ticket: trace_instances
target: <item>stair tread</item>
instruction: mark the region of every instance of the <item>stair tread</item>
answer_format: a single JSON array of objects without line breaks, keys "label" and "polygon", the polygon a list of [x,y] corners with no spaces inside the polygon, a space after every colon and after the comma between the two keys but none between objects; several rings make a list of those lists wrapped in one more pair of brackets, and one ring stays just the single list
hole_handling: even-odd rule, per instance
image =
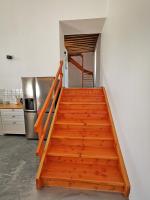
[{"label": "stair tread", "polygon": [[73,124],[84,125],[88,124],[87,125],[91,124],[92,125],[110,125],[110,121],[108,120],[91,119],[65,119],[67,120],[60,118],[60,119],[58,118],[55,123],[56,124]]},{"label": "stair tread", "polygon": [[91,132],[83,133],[81,130],[80,132],[74,131],[74,132],[72,131],[68,132],[70,131],[65,131],[57,130],[59,131],[54,131],[52,135],[52,138],[61,138],[59,139],[63,138],[61,139],[65,138],[76,139],[80,139],[95,140],[93,139],[98,140],[113,140],[113,138],[112,134],[108,132],[109,133],[99,133],[91,134]]},{"label": "stair tread", "polygon": [[89,110],[83,109],[77,110],[79,109],[71,109],[67,108],[69,109],[64,108],[66,109],[60,108],[58,112],[58,114],[62,113],[67,114],[91,114],[91,113],[96,115],[100,114],[99,115],[103,114],[107,114],[108,112],[104,110],[100,111],[102,110],[94,109],[90,109],[89,107]]},{"label": "stair tread", "polygon": [[63,104],[68,104],[81,105],[99,105],[103,104],[106,105],[106,103],[104,102],[99,102],[101,101],[95,102],[86,102],[88,101],[78,102],[66,101],[62,101],[61,100],[60,105]]},{"label": "stair tread", "polygon": [[49,147],[48,154],[46,155],[53,156],[65,156],[80,157],[85,158],[83,157],[94,158],[108,159],[117,160],[118,158],[116,151],[115,152],[114,148],[101,148],[97,147],[81,146],[62,145],[61,145],[52,145]]},{"label": "stair tread", "polygon": [[111,131],[111,127],[106,127],[86,126],[70,126],[64,127],[66,126],[61,125],[61,128],[59,125],[55,125],[54,129],[53,130],[52,137],[63,138],[77,138],[94,139],[113,139],[113,136]]},{"label": "stair tread", "polygon": [[[83,93],[79,94],[74,93],[71,93],[67,94],[62,94],[62,97],[79,97],[77,96],[85,98],[83,97],[89,97],[89,94],[84,94],[86,93],[81,94]],[[90,94],[90,97],[94,98],[93,97],[99,98],[97,97],[104,97],[104,94]]]},{"label": "stair tread", "polygon": [[79,121],[83,120],[88,122],[89,120],[92,121],[104,121],[109,120],[108,115],[107,113],[58,113],[57,118],[59,120],[61,119],[70,121],[75,120]]},{"label": "stair tread", "polygon": [[96,165],[96,166],[92,164],[81,164],[73,163],[67,164],[63,162],[54,162],[52,161],[46,165],[42,173],[42,178],[57,179],[62,180],[60,179],[71,181],[75,180],[78,181],[85,182],[98,183],[102,183],[112,185],[124,186],[124,184],[119,168],[115,166],[116,167],[105,165]]},{"label": "stair tread", "polygon": [[73,101],[77,100],[82,101],[80,100],[85,101],[89,101],[87,102],[92,101],[97,101],[95,102],[100,101],[105,101],[104,96],[100,96],[96,97],[98,96],[92,97],[90,96],[89,98],[89,95],[85,96],[87,97],[75,96],[71,97],[67,96],[63,97],[65,96],[62,96],[62,100],[67,101]]},{"label": "stair tread", "polygon": [[79,95],[84,96],[89,96],[90,94],[91,98],[93,96],[100,96],[98,97],[103,96],[104,96],[104,95],[103,91],[98,91],[94,89],[91,90],[91,88],[84,88],[83,90],[85,91],[78,91],[77,89],[73,89],[73,91],[70,91],[68,88],[67,91],[63,91],[62,96],[68,96],[66,97],[71,96],[81,96]]}]

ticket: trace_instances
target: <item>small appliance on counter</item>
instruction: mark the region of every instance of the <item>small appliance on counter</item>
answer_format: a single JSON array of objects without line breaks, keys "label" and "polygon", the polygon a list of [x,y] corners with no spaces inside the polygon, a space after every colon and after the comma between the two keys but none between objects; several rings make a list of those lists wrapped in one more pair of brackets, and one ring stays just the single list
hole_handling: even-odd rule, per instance
[{"label": "small appliance on counter", "polygon": [[[23,100],[23,107],[24,111],[25,127],[26,137],[29,139],[36,139],[37,137],[37,135],[34,130],[34,125],[37,119],[38,115],[38,113],[41,109],[44,103],[50,89],[54,80],[54,77],[22,77],[22,82]],[[45,121],[49,112],[49,109],[48,109],[45,114]]]}]

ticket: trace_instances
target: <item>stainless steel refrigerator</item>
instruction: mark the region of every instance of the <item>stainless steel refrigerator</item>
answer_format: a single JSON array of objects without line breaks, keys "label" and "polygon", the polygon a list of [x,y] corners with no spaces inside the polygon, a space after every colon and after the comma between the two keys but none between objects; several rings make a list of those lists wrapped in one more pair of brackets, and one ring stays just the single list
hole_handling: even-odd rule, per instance
[{"label": "stainless steel refrigerator", "polygon": [[[26,137],[29,139],[35,139],[37,138],[37,134],[34,131],[34,125],[37,119],[39,111],[40,111],[43,105],[54,80],[54,77],[22,77],[22,81],[23,99],[24,116],[25,122],[25,127]],[[44,118],[44,122],[46,119],[49,111],[49,107],[46,112]]]}]

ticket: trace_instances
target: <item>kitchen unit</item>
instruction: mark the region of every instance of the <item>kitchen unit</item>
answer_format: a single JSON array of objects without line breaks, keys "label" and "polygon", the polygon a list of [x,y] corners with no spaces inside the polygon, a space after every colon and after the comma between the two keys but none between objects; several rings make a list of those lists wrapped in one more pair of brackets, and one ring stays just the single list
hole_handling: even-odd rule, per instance
[{"label": "kitchen unit", "polygon": [[[40,111],[44,103],[50,89],[54,80],[54,77],[22,77],[22,82],[23,100],[23,107],[24,111],[25,127],[26,137],[29,139],[36,139],[37,137],[37,135],[34,130],[34,125],[37,119],[39,111]],[[47,116],[49,111],[49,107],[45,113],[45,120]]]},{"label": "kitchen unit", "polygon": [[23,109],[21,104],[0,104],[0,135],[7,134],[23,134],[24,136],[25,132],[24,121],[24,116]]}]

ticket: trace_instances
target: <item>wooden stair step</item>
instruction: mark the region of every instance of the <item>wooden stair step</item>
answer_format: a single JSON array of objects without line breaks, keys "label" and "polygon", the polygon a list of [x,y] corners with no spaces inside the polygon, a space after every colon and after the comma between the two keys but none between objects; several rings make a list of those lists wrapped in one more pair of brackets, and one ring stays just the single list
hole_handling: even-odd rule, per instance
[{"label": "wooden stair step", "polygon": [[77,128],[76,130],[69,128],[71,129],[67,128],[69,129],[65,128],[67,129],[63,128],[65,129],[58,128],[60,129],[54,128],[54,130],[52,134],[52,138],[57,138],[64,139],[62,138],[76,139],[80,139],[97,140],[113,140],[113,137],[111,131],[103,131],[99,132],[95,130],[96,131],[91,131],[84,129],[78,130]]},{"label": "wooden stair step", "polygon": [[114,146],[114,141],[109,139],[110,140],[106,139],[108,140],[102,139],[97,139],[77,138],[79,139],[71,138],[58,138],[53,136],[51,139],[51,145],[55,146],[56,144],[56,146],[61,145],[61,146],[66,145],[64,146],[72,144],[70,145],[74,146],[82,146],[80,147],[84,146],[94,147],[107,148],[105,147],[109,148],[113,148]]},{"label": "wooden stair step", "polygon": [[[41,159],[36,178],[36,184],[38,189],[44,186],[60,186],[72,188],[96,190],[114,192],[119,192],[127,196],[129,195],[130,185],[121,154],[117,137],[106,94],[104,88],[67,88],[69,89],[62,88],[51,128],[49,132],[48,139],[44,147],[43,137],[40,137],[37,152]],[[86,80],[84,86],[87,87],[90,85],[90,80]],[[42,130],[39,125],[39,137]],[[85,79],[89,79],[89,75],[86,75]]]},{"label": "wooden stair step", "polygon": [[[60,186],[59,187],[69,188],[76,189],[74,188],[81,190],[87,190],[102,191],[109,192],[124,193],[124,188],[125,187],[121,186],[112,185],[108,183],[107,184],[101,183],[94,183],[82,181],[69,180],[59,179],[53,178],[55,179],[50,178],[47,176],[46,176],[42,178],[41,177],[43,186],[47,186],[52,187],[52,186],[56,187]],[[38,185],[38,180],[36,180],[37,182]]]},{"label": "wooden stair step", "polygon": [[85,125],[110,125],[110,123],[109,119],[66,119],[60,118],[60,119],[58,118],[55,123],[56,124],[70,124]]},{"label": "wooden stair step", "polygon": [[100,104],[106,105],[106,103],[104,102],[89,102],[85,101],[83,102],[70,102],[72,101],[68,102],[70,101],[64,102],[66,101],[62,101],[61,100],[60,105],[64,104],[71,105],[89,105],[87,106],[94,105],[102,105]]},{"label": "wooden stair step", "polygon": [[95,138],[108,139],[113,137],[112,132],[112,130],[111,125],[94,125],[89,125],[71,124],[55,124],[54,127],[52,136],[63,137],[67,137],[72,138],[70,137],[77,138],[82,138],[80,137],[87,138]]},{"label": "wooden stair step", "polygon": [[71,164],[69,163],[80,164],[91,164],[96,166],[97,165],[115,166],[119,167],[118,166],[118,160],[105,159],[89,158],[73,157],[66,156],[68,157],[66,157],[62,156],[64,157],[60,156],[47,156],[47,162],[55,162],[66,163],[66,165]]},{"label": "wooden stair step", "polygon": [[[89,97],[89,94],[84,94],[86,93],[81,94],[83,93],[78,94],[74,93],[71,93],[67,94],[63,94],[62,97],[66,97],[66,98],[70,97],[68,98],[76,97],[80,97],[85,98]],[[99,98],[100,97],[104,97],[104,94],[101,93],[97,94],[93,94],[95,93],[91,94],[90,93],[90,97],[95,98],[93,97]]]},{"label": "wooden stair step", "polygon": [[106,105],[107,104],[89,104],[91,105],[87,104],[78,104],[74,103],[70,104],[64,104],[60,103],[60,106],[58,112],[64,111],[64,109],[67,113],[69,111],[74,112],[72,111],[77,112],[89,112],[87,113],[91,112],[89,113],[94,112],[92,113],[99,112],[108,112]]},{"label": "wooden stair step", "polygon": [[69,109],[64,108],[60,108],[58,112],[58,114],[62,113],[67,114],[65,113],[72,114],[88,114],[88,115],[92,113],[93,115],[93,113],[97,115],[98,114],[106,114],[109,113],[105,110],[102,110],[102,111],[98,109],[94,109],[94,110],[90,108],[88,109],[80,109],[82,110],[76,109],[71,108],[73,109],[71,109],[67,108]]},{"label": "wooden stair step", "polygon": [[116,186],[124,186],[124,184],[119,168],[115,166],[116,167],[104,165],[83,164],[71,163],[67,165],[63,161],[62,163],[58,162],[50,162],[46,164],[45,168],[44,168],[41,176],[42,180],[45,179],[55,179],[59,180],[76,181],[89,183],[93,183]]},{"label": "wooden stair step", "polygon": [[85,102],[83,101],[89,102],[93,102],[91,103],[98,102],[105,102],[105,98],[103,96],[95,97],[85,97],[85,98],[78,96],[80,97],[75,96],[77,97],[63,97],[62,95],[61,101],[66,102],[77,102],[75,101],[80,102]]},{"label": "wooden stair step", "polygon": [[72,94],[83,94],[81,95],[86,94],[90,94],[88,95],[95,94],[101,94],[99,95],[104,94],[103,89],[101,88],[98,89],[94,88],[68,88],[64,90],[63,91],[62,95],[67,94],[65,95]]},{"label": "wooden stair step", "polygon": [[50,156],[61,156],[76,157],[80,157],[85,158],[83,157],[90,158],[95,158],[108,159],[117,160],[118,158],[118,157],[114,149],[115,148],[101,148],[97,147],[81,146],[73,145],[75,146],[67,145],[51,145],[49,148],[47,155]]},{"label": "wooden stair step", "polygon": [[109,118],[108,113],[58,113],[57,118],[58,119],[73,120],[73,119],[77,120],[75,119],[80,120],[80,119],[83,120],[91,120],[89,119],[94,120],[108,120]]}]

